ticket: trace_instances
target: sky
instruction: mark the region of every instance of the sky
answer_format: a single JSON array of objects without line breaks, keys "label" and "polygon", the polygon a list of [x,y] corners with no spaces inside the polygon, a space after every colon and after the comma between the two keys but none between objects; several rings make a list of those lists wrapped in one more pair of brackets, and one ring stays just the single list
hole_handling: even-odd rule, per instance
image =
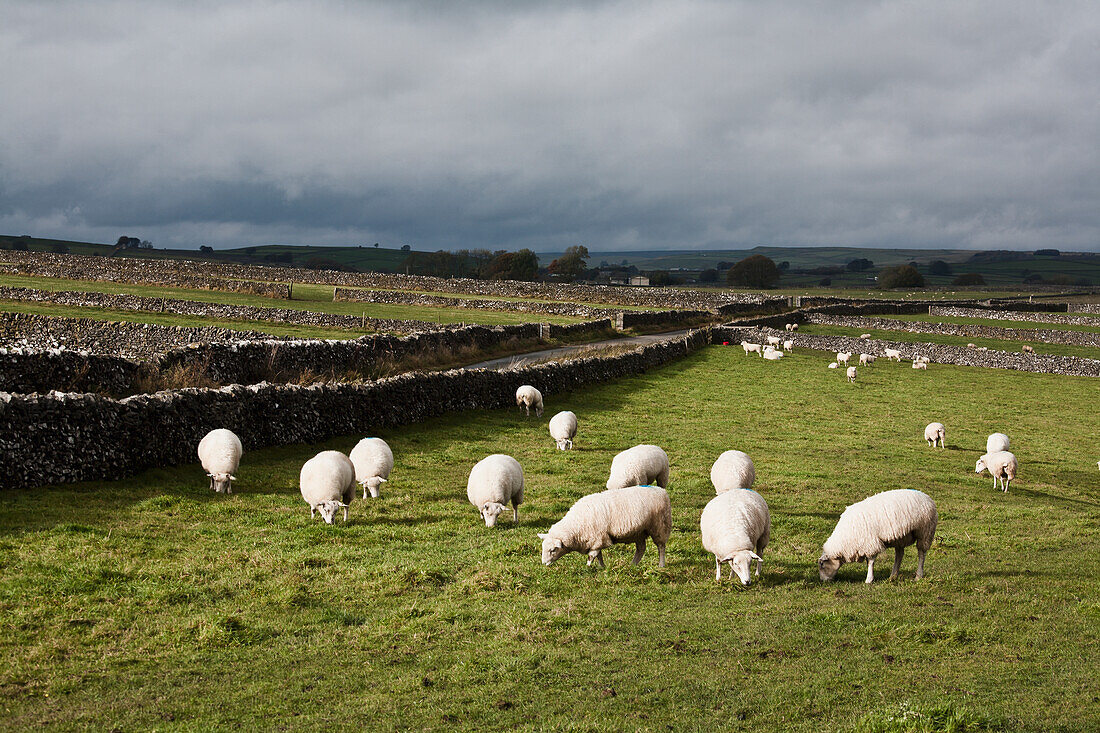
[{"label": "sky", "polygon": [[467,248],[556,250],[579,243],[593,251],[813,246],[1100,250],[1100,3],[936,0],[897,2],[580,1],[230,2],[0,1],[0,233],[105,242],[132,235],[163,247],[226,247],[265,244],[381,245],[426,250]]}]

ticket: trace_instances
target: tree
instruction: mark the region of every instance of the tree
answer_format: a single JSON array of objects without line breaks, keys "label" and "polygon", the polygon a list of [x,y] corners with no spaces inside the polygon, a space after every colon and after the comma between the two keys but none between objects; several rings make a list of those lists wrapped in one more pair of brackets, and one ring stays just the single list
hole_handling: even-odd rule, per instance
[{"label": "tree", "polygon": [[731,285],[744,286],[758,288],[767,288],[774,287],[780,279],[780,272],[774,261],[764,255],[753,255],[740,261],[732,266],[727,274],[727,282]]},{"label": "tree", "polygon": [[665,270],[656,270],[648,273],[651,286],[660,287],[664,287],[669,285],[673,282],[669,271]]},{"label": "tree", "polygon": [[589,254],[586,246],[576,245],[566,249],[562,256],[554,260],[549,266],[549,271],[568,281],[574,280],[584,272]]},{"label": "tree", "polygon": [[873,263],[871,260],[864,258],[857,258],[847,263],[847,270],[854,272],[858,272],[868,270],[873,267]]},{"label": "tree", "polygon": [[699,280],[702,282],[717,282],[718,278],[718,270],[713,268],[704,270],[700,273]]},{"label": "tree", "polygon": [[925,283],[923,276],[911,265],[901,265],[893,267],[884,268],[879,275],[878,284],[880,288],[885,289],[908,287],[923,287]]},{"label": "tree", "polygon": [[818,284],[826,287],[831,286],[832,282],[831,278],[822,278],[824,279],[820,280]]},{"label": "tree", "polygon": [[201,253],[211,254],[214,252],[213,247],[205,245],[201,245],[199,249]]},{"label": "tree", "polygon": [[781,261],[778,266],[781,272],[785,272],[790,269],[790,265],[789,261]]},{"label": "tree", "polygon": [[944,276],[952,274],[952,267],[946,262],[942,260],[936,260],[931,263],[929,271],[931,275]]},{"label": "tree", "polygon": [[406,252],[412,251],[411,250],[411,246],[407,244],[406,244],[401,247],[401,251]]},{"label": "tree", "polygon": [[1034,256],[1041,256],[1060,257],[1060,251],[1056,249],[1042,249],[1034,251]]},{"label": "tree", "polygon": [[953,280],[952,284],[956,286],[966,286],[985,285],[986,283],[983,276],[979,273],[965,273],[959,275]]},{"label": "tree", "polygon": [[483,276],[488,279],[509,280],[536,280],[538,273],[538,257],[531,249],[522,249],[516,252],[498,251],[496,255],[485,267]]}]

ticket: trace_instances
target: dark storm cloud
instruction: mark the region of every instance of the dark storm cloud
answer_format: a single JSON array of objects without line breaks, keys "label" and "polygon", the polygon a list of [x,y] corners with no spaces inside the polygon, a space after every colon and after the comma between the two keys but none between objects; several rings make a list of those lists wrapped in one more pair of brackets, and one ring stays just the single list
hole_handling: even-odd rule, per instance
[{"label": "dark storm cloud", "polygon": [[594,249],[792,244],[1097,248],[1100,237],[1100,104],[1100,10],[1094,3],[991,3],[906,3],[619,2],[615,3],[42,3],[2,2],[0,97],[0,232],[110,240],[125,231],[168,245],[298,242],[554,248],[582,241]]}]

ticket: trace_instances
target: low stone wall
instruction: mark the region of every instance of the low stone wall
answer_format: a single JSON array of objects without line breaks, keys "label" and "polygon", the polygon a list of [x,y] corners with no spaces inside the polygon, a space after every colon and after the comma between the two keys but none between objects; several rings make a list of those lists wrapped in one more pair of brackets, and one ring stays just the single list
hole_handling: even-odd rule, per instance
[{"label": "low stone wall", "polygon": [[1100,303],[1069,303],[1067,307],[1068,312],[1077,313],[1100,314]]},{"label": "low stone wall", "polygon": [[334,300],[341,301],[361,302],[500,311],[505,312],[515,311],[596,319],[613,317],[616,311],[608,308],[601,308],[569,303],[551,303],[529,300],[501,300],[482,298],[466,298],[429,295],[408,291],[384,291],[337,287],[334,290]]},{"label": "low stone wall", "polygon": [[246,451],[268,446],[318,442],[342,435],[366,435],[450,412],[513,407],[516,387],[531,383],[548,396],[639,373],[687,355],[709,342],[707,332],[699,331],[680,338],[638,348],[626,354],[536,365],[512,370],[454,370],[446,372],[407,374],[363,384],[325,384],[306,387],[264,384],[208,389],[183,389],[118,400],[87,394],[14,395],[0,392],[0,452],[4,457],[4,488],[13,489],[86,480],[123,478],[150,468],[196,462],[195,449],[201,437],[214,428],[225,427],[240,435]]},{"label": "low stone wall", "polygon": [[1092,332],[1046,329],[1019,329],[970,324],[933,323],[929,322],[863,317],[832,316],[819,313],[811,313],[806,316],[808,322],[816,324],[857,328],[959,336],[1070,345],[1100,347],[1100,332]]},{"label": "low stone wall", "polygon": [[615,325],[612,319],[605,318],[596,320],[564,325],[554,324],[544,324],[544,328],[549,328],[549,338],[563,340],[575,341],[607,335],[614,335]]},{"label": "low stone wall", "polygon": [[687,310],[673,310],[671,311],[623,311],[618,313],[615,318],[616,326],[621,329],[637,329],[686,328],[713,320],[714,314],[709,311]]},{"label": "low stone wall", "polygon": [[132,392],[132,387],[142,373],[142,364],[121,357],[60,349],[0,348],[0,391],[15,393],[45,392],[51,389],[82,392],[93,391],[116,395],[124,395]]},{"label": "low stone wall", "polygon": [[973,308],[932,306],[929,311],[930,315],[943,316],[1035,322],[1060,324],[1083,325],[1100,327],[1100,317],[1084,315],[1070,315],[1065,313]]}]

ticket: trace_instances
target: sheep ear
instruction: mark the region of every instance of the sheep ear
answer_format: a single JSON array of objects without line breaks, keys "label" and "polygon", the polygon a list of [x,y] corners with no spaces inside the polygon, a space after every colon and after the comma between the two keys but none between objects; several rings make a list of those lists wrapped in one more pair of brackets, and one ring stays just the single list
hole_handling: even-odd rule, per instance
[{"label": "sheep ear", "polygon": [[236,481],[237,479],[238,478],[232,475],[229,475],[229,479],[233,481]]},{"label": "sheep ear", "polygon": [[347,504],[342,502],[338,502],[338,507],[343,508],[347,508],[350,506]]},{"label": "sheep ear", "polygon": [[382,478],[378,478],[379,483],[386,483],[387,481],[387,479]]},{"label": "sheep ear", "polygon": [[762,561],[762,558],[754,552],[750,552],[750,558],[754,560],[761,561]]},{"label": "sheep ear", "polygon": [[546,540],[549,536],[548,533],[538,533],[537,536],[540,539]]}]

